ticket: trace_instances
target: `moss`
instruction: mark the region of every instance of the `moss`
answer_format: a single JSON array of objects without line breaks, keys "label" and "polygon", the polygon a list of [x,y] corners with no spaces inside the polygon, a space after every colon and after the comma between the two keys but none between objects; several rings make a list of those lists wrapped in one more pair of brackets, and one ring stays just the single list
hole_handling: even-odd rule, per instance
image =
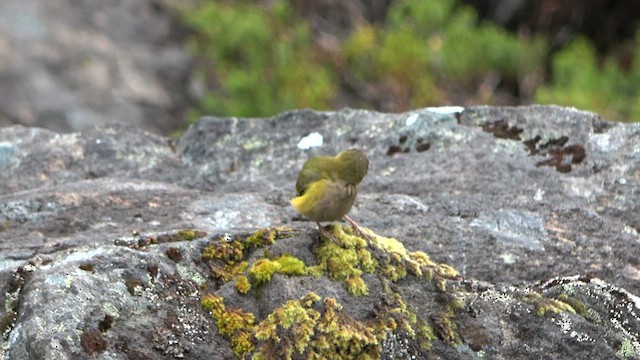
[{"label": "moss", "polygon": [[433,340],[439,337],[449,344],[458,344],[461,337],[457,334],[454,313],[464,306],[464,301],[452,296],[442,303],[443,309],[425,319],[409,308],[401,294],[396,292],[393,283],[411,276],[428,281],[444,293],[447,289],[447,280],[459,276],[451,266],[434,262],[423,252],[410,252],[396,239],[380,237],[368,230],[369,239],[364,239],[354,234],[351,228],[334,224],[330,230],[335,240],[326,240],[319,243],[316,249],[317,265],[308,267],[299,259],[287,253],[276,258],[262,257],[250,265],[246,262],[247,250],[271,244],[281,236],[279,230],[263,229],[244,239],[218,240],[205,248],[201,254],[217,275],[225,281],[235,278],[235,286],[239,293],[246,294],[253,286],[263,284],[271,280],[275,274],[294,276],[307,275],[320,276],[324,274],[343,283],[348,292],[354,296],[369,296],[369,289],[362,275],[379,272],[381,301],[372,317],[366,321],[358,321],[342,310],[342,306],[333,298],[321,298],[312,292],[300,299],[287,301],[257,324],[254,316],[239,309],[226,309],[220,296],[208,295],[202,299],[202,306],[211,312],[222,335],[228,338],[235,353],[242,357],[252,354],[255,359],[284,358],[336,359],[349,358],[380,358],[382,342],[392,333],[399,333],[418,342],[421,349],[430,349]]},{"label": "moss", "polygon": [[[279,227],[277,228],[268,228],[259,230],[244,239],[241,238],[229,239],[228,236],[223,236],[213,241],[202,250],[201,254],[201,258],[209,264],[212,272],[213,278],[224,283],[230,281],[234,278],[242,273],[247,268],[248,264],[245,260],[249,253],[256,248],[262,247],[273,244],[278,239],[290,236],[293,232],[290,228]],[[290,267],[296,265],[288,264]],[[300,267],[298,264],[298,271]]]},{"label": "moss", "polygon": [[203,237],[207,235],[206,233],[202,231],[192,230],[181,230],[177,232],[177,235],[180,240],[177,241],[190,241],[198,239]]},{"label": "moss", "polygon": [[434,329],[431,327],[427,321],[419,319],[416,325],[417,338],[421,347],[428,350],[432,348],[432,341],[437,339]]},{"label": "moss", "polygon": [[454,345],[462,343],[460,336],[457,332],[457,327],[456,323],[454,319],[454,310],[450,307],[448,307],[443,310],[439,311],[433,315],[432,320],[435,325],[435,332],[443,341],[449,345]]},{"label": "moss", "polygon": [[256,338],[264,342],[257,350],[254,359],[268,359],[277,358],[291,359],[296,353],[307,359],[351,359],[355,358],[374,359],[379,358],[380,352],[380,340],[385,335],[371,326],[353,319],[347,314],[342,311],[342,306],[333,298],[324,298],[324,307],[320,306],[320,297],[313,292],[298,300],[289,301],[275,310],[263,321],[257,325]]},{"label": "moss", "polygon": [[294,276],[306,275],[306,267],[302,261],[290,255],[285,254],[275,260],[270,260],[266,258],[263,258],[256,261],[249,270],[249,275],[259,284],[270,281],[272,276],[277,273]]},{"label": "moss", "polygon": [[342,226],[333,224],[331,231],[332,234],[338,242],[330,241],[323,242],[317,250],[318,268],[313,269],[314,272],[321,271],[326,271],[329,277],[344,282],[347,289],[352,295],[364,295],[368,294],[368,288],[360,276],[364,273],[373,273],[377,267],[377,262],[373,259],[371,254],[367,249],[367,244],[366,240],[352,234],[346,232]]},{"label": "moss", "polygon": [[238,292],[242,294],[246,294],[251,288],[251,285],[248,279],[245,275],[241,275],[236,278],[235,283],[236,288]]},{"label": "moss", "polygon": [[364,281],[360,276],[356,275],[352,275],[347,278],[345,282],[346,286],[348,290],[352,295],[357,296],[369,295],[368,287]]},{"label": "moss", "polygon": [[222,297],[210,294],[208,294],[201,299],[201,303],[204,309],[211,313],[215,321],[220,334],[230,339],[232,348],[238,357],[242,357],[253,350],[255,346],[252,335],[255,328],[254,321],[255,319],[253,314],[245,312],[241,309],[237,308],[233,308],[227,309],[225,305]]},{"label": "moss", "polygon": [[418,342],[423,349],[431,349],[433,340],[437,338],[433,329],[427,320],[422,318],[415,312],[410,309],[401,294],[393,292],[387,300],[388,306],[379,313],[383,320],[379,322],[379,329],[386,332],[404,332],[408,336]]},{"label": "moss", "polygon": [[383,309],[377,318],[367,323],[353,319],[334,298],[323,298],[311,292],[297,300],[291,300],[277,308],[256,325],[254,315],[237,308],[227,308],[222,297],[210,294],[203,297],[201,301],[203,308],[211,313],[220,334],[229,340],[232,348],[237,356],[243,358],[255,350],[252,359],[290,359],[296,357],[312,359],[379,359],[382,351],[381,344],[390,331],[396,331],[399,327],[412,338],[417,339],[423,348],[428,349],[436,336],[434,331],[425,320],[421,319],[413,312],[409,310],[399,294],[395,294],[391,300],[393,306]]},{"label": "moss", "polygon": [[271,244],[275,243],[277,233],[269,229],[262,229],[257,231],[253,234],[251,236],[247,237],[245,242],[247,246],[260,247],[267,245],[271,245]]},{"label": "moss", "polygon": [[303,261],[293,256],[286,254],[275,260],[279,264],[278,273],[286,275],[297,276],[306,275],[306,267]]},{"label": "moss", "polygon": [[285,227],[277,227],[275,228],[265,228],[257,231],[245,239],[244,243],[246,248],[253,247],[262,247],[274,244],[276,240],[288,237],[290,237],[293,232],[293,229]]},{"label": "moss", "polygon": [[249,274],[254,280],[258,284],[270,281],[272,276],[278,271],[279,265],[277,262],[264,258],[258,260],[253,264],[249,270]]},{"label": "moss", "polygon": [[239,240],[227,241],[223,237],[206,246],[201,253],[201,258],[209,263],[214,278],[223,282],[227,282],[244,271],[248,265],[244,260],[245,255],[243,251],[244,247],[243,243]]},{"label": "moss", "polygon": [[561,294],[558,296],[558,300],[568,304],[574,309],[576,313],[588,320],[592,320],[591,313],[585,303],[574,297],[570,296],[566,294]]},{"label": "moss", "polygon": [[549,311],[556,314],[566,311],[576,314],[576,310],[569,304],[563,301],[556,299],[550,298],[546,298],[539,294],[535,293],[529,295],[525,300],[535,305],[537,315],[542,316]]}]

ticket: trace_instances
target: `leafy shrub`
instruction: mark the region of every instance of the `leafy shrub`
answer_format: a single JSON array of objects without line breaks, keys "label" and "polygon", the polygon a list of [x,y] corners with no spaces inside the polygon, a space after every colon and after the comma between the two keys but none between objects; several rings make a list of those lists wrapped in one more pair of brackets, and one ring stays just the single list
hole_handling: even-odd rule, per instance
[{"label": "leafy shrub", "polygon": [[[196,71],[207,88],[200,107],[202,113],[224,116],[268,116],[288,109],[310,107],[320,109],[329,108],[344,91],[352,91],[351,106],[400,111],[469,99],[489,103],[493,102],[494,89],[478,97],[478,90],[486,79],[496,79],[495,85],[522,97],[521,102],[555,103],[595,111],[610,119],[640,121],[640,47],[635,45],[634,63],[625,71],[611,58],[598,62],[595,48],[584,38],[579,38],[550,58],[548,42],[538,35],[518,36],[488,22],[480,21],[472,8],[460,4],[458,0],[395,0],[390,4],[384,25],[376,28],[366,23],[355,29],[342,41],[335,53],[327,54],[315,47],[310,29],[302,18],[295,17],[289,1],[277,0],[268,2],[200,0],[197,5],[184,13],[184,20],[195,32],[190,45],[200,61]],[[551,61],[551,83],[539,87],[544,79],[545,64]],[[640,45],[640,31],[636,43]]]},{"label": "leafy shrub", "polygon": [[197,34],[190,43],[194,53],[208,62],[199,68],[200,75],[210,89],[206,92],[201,106],[204,113],[219,115],[248,116],[262,116],[271,115],[287,109],[304,107],[327,108],[335,91],[334,73],[320,61],[313,47],[309,27],[302,20],[292,21],[291,9],[286,1],[277,0],[267,7],[249,1],[236,2],[233,6],[216,0],[201,1],[196,7],[184,13],[184,20]]},{"label": "leafy shrub", "polygon": [[552,72],[553,76],[551,84],[538,88],[535,95],[536,102],[545,103],[553,103],[566,106],[571,106],[596,112],[608,119],[627,121],[631,120],[640,121],[640,72],[639,49],[634,55],[636,62],[630,72],[622,70],[612,58],[605,58],[601,67],[598,63],[596,50],[589,40],[583,37],[577,37],[569,45],[554,56],[552,64]]}]

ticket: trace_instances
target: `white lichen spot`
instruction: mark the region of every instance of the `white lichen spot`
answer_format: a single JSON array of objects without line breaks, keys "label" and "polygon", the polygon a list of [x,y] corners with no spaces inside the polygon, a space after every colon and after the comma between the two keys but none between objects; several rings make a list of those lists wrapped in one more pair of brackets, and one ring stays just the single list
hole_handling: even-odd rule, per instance
[{"label": "white lichen spot", "polygon": [[305,150],[314,147],[318,147],[323,145],[323,137],[320,133],[316,132],[314,132],[302,138],[297,145],[299,149]]},{"label": "white lichen spot", "polygon": [[512,297],[502,292],[500,292],[493,290],[489,290],[480,294],[480,298],[491,303],[498,303],[507,304],[512,302]]},{"label": "white lichen spot", "polygon": [[242,144],[243,149],[248,151],[257,149],[265,147],[269,144],[268,143],[262,139],[258,138],[251,138]]},{"label": "white lichen spot", "polygon": [[388,176],[392,174],[396,171],[396,168],[394,167],[390,167],[388,168],[382,172],[383,177],[384,176]]},{"label": "white lichen spot", "polygon": [[190,280],[197,284],[198,286],[202,286],[206,283],[206,279],[198,272],[194,270],[179,264],[176,265],[176,266],[178,273],[183,279]]},{"label": "white lichen spot", "polygon": [[464,108],[460,106],[442,106],[440,107],[429,107],[425,109],[428,110],[428,111],[441,114],[451,114],[460,113],[464,111]]},{"label": "white lichen spot", "polygon": [[[625,225],[623,231],[624,233],[632,235],[639,236],[640,234],[635,228],[629,225]],[[638,240],[640,240],[639,238]]]},{"label": "white lichen spot", "polygon": [[103,305],[103,309],[106,315],[108,315],[114,318],[119,318],[119,312],[118,308],[114,305],[110,303],[104,303]]},{"label": "white lichen spot", "polygon": [[513,253],[505,252],[499,255],[499,256],[502,260],[504,264],[506,264],[510,265],[515,263],[517,259],[517,258]]},{"label": "white lichen spot", "polygon": [[637,342],[633,341],[629,338],[625,338],[622,342],[619,349],[616,353],[617,356],[624,359],[636,358],[636,356],[640,351],[640,347]]},{"label": "white lichen spot", "polygon": [[415,113],[413,114],[412,114],[407,118],[405,122],[405,126],[410,126],[414,124],[418,119],[419,118],[419,114]]},{"label": "white lichen spot", "polygon": [[552,318],[552,321],[561,328],[562,332],[565,334],[569,333],[572,329],[572,322],[570,317],[565,313],[560,313],[557,318]]}]

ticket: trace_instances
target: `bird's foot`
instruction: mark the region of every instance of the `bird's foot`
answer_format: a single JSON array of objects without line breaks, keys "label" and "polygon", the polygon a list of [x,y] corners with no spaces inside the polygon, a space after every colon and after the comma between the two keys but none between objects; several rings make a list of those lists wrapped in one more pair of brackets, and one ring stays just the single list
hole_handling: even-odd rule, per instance
[{"label": "bird's foot", "polygon": [[349,216],[345,215],[344,217],[345,219],[351,226],[356,235],[369,241],[370,243],[373,240],[369,234],[362,228],[352,219]]},{"label": "bird's foot", "polygon": [[340,243],[334,235],[330,232],[320,225],[320,223],[317,223],[320,236],[330,240],[335,243],[335,244],[340,245]]}]

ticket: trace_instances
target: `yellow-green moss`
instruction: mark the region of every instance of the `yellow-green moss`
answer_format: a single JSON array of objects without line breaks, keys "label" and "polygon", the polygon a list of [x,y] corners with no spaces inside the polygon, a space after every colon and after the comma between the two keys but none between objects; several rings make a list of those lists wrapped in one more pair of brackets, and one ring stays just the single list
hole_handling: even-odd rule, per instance
[{"label": "yellow-green moss", "polygon": [[295,276],[301,276],[306,274],[306,267],[303,261],[293,256],[285,254],[275,260],[279,264],[278,273],[286,275]]},{"label": "yellow-green moss", "polygon": [[253,359],[290,359],[296,354],[308,359],[378,359],[380,354],[380,341],[384,335],[372,327],[353,319],[347,314],[342,312],[342,306],[333,298],[325,298],[324,303],[324,308],[318,304],[321,298],[314,293],[310,293],[301,299],[289,301],[277,309],[264,320],[257,325],[256,338],[264,343],[258,347]]},{"label": "yellow-green moss", "polygon": [[404,331],[410,338],[417,340],[421,347],[427,350],[432,347],[431,342],[437,338],[433,329],[429,324],[427,320],[421,317],[415,312],[410,310],[400,293],[392,293],[389,299],[389,303],[387,308],[381,311],[378,315],[384,317],[378,325],[379,329],[386,332],[396,332],[400,330]]},{"label": "yellow-green moss", "polygon": [[[278,238],[289,236],[290,229],[282,227],[262,229],[257,231],[245,239],[229,239],[222,237],[212,242],[201,251],[201,258],[209,263],[214,278],[223,282],[230,281],[243,272],[249,264],[244,260],[247,256],[247,250],[253,248],[260,247],[273,244]],[[296,266],[289,264],[290,268]]]},{"label": "yellow-green moss", "polygon": [[248,279],[245,275],[241,275],[236,278],[235,285],[238,292],[242,294],[246,294],[251,288],[251,285]]},{"label": "yellow-green moss", "polygon": [[453,345],[460,344],[462,341],[459,334],[457,332],[457,325],[454,319],[454,313],[451,308],[447,308],[444,310],[438,311],[433,315],[433,319],[435,326],[435,332],[443,341],[449,345]]},{"label": "yellow-green moss", "polygon": [[321,270],[326,272],[331,278],[344,282],[347,289],[352,295],[368,295],[368,288],[360,276],[364,273],[373,273],[377,267],[377,262],[373,259],[371,254],[367,249],[367,241],[355,235],[346,232],[342,226],[333,224],[331,231],[332,234],[338,242],[330,241],[326,241],[321,244],[317,252],[318,268],[313,269],[314,272]]},{"label": "yellow-green moss", "polygon": [[272,244],[280,235],[277,229],[263,229],[244,239],[229,241],[222,239],[206,247],[201,256],[210,264],[216,278],[228,281],[234,278],[237,291],[246,294],[253,286],[269,282],[276,273],[293,276],[307,275],[320,276],[324,274],[343,283],[350,294],[357,296],[369,295],[369,289],[362,276],[380,270],[381,291],[385,300],[372,319],[366,322],[357,321],[342,311],[342,307],[334,298],[325,298],[323,303],[318,295],[311,293],[301,299],[289,301],[277,308],[256,326],[252,315],[237,309],[225,309],[222,298],[211,295],[203,299],[203,306],[212,313],[221,334],[229,338],[232,348],[239,357],[255,351],[253,358],[258,359],[303,357],[313,359],[380,358],[381,344],[390,333],[399,331],[418,342],[422,348],[429,349],[437,336],[452,345],[460,342],[453,314],[464,306],[464,302],[453,296],[440,311],[430,315],[434,325],[410,309],[400,294],[394,291],[390,285],[411,275],[432,283],[440,292],[447,292],[447,279],[455,279],[460,276],[451,266],[434,262],[423,252],[410,252],[396,239],[381,237],[366,229],[370,239],[364,239],[355,235],[351,228],[333,224],[331,232],[336,241],[328,240],[320,242],[316,248],[317,264],[308,268],[303,261],[288,254],[275,258],[262,257],[249,265],[246,260],[248,249]]},{"label": "yellow-green moss", "polygon": [[399,294],[394,294],[391,300],[396,306],[382,311],[376,319],[369,322],[358,321],[349,316],[335,298],[323,298],[312,292],[297,300],[291,300],[277,308],[262,321],[256,324],[253,315],[236,308],[227,308],[222,297],[210,294],[203,297],[201,301],[203,308],[211,313],[220,334],[230,340],[232,348],[237,356],[243,358],[255,350],[252,359],[290,359],[294,357],[301,357],[309,359],[379,359],[382,350],[381,344],[391,331],[396,331],[398,323],[411,338],[417,339],[424,348],[428,349],[435,338],[434,330],[427,323],[409,310]]},{"label": "yellow-green moss", "polygon": [[226,309],[223,298],[219,296],[208,294],[201,299],[201,303],[204,309],[211,312],[220,334],[230,339],[232,348],[237,356],[241,357],[255,348],[255,344],[253,339],[253,335],[255,327],[254,323],[255,319],[253,314],[245,312],[241,309],[237,308]]},{"label": "yellow-green moss", "polygon": [[205,247],[201,253],[201,258],[206,261],[209,261],[211,268],[213,277],[224,282],[228,282],[244,271],[248,264],[243,261],[244,255],[242,242],[236,240],[229,242],[224,239],[220,239]]},{"label": "yellow-green moss", "polygon": [[261,229],[257,231],[245,239],[244,244],[245,242],[246,247],[262,247],[274,244],[277,239],[287,238],[294,231],[290,228],[284,227],[277,227],[275,228],[267,228]]},{"label": "yellow-green moss", "polygon": [[287,275],[296,275],[298,276],[306,274],[306,267],[302,261],[290,255],[285,254],[275,260],[271,260],[264,258],[257,260],[251,267],[248,272],[257,284],[261,284],[270,281],[272,276],[276,273]]},{"label": "yellow-green moss", "polygon": [[537,315],[542,316],[548,311],[557,314],[566,311],[570,312],[575,314],[576,312],[574,308],[570,304],[560,300],[556,299],[543,297],[541,294],[533,293],[529,294],[525,300],[531,303],[535,306]]},{"label": "yellow-green moss", "polygon": [[566,294],[561,294],[558,296],[558,300],[559,300],[570,305],[574,309],[576,313],[587,319],[591,321],[596,321],[592,316],[592,312],[589,311],[589,309],[585,303],[574,297]]},{"label": "yellow-green moss", "polygon": [[191,241],[206,236],[206,233],[201,231],[193,230],[181,230],[177,232],[178,238],[182,239],[179,241]]},{"label": "yellow-green moss", "polygon": [[416,325],[416,330],[417,338],[421,347],[428,350],[432,348],[432,341],[437,339],[434,329],[431,327],[427,321],[419,319]]},{"label": "yellow-green moss", "polygon": [[253,264],[249,270],[249,274],[256,283],[259,284],[270,281],[272,276],[278,271],[279,264],[266,258],[263,258],[258,260]]}]

